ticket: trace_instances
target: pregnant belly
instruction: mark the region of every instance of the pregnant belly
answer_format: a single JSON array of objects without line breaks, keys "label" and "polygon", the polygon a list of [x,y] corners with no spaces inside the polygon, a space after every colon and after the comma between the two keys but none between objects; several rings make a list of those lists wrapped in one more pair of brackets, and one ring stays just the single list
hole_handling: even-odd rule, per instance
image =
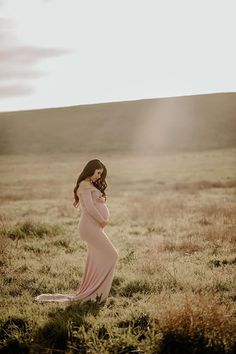
[{"label": "pregnant belly", "polygon": [[106,204],[107,203],[103,203],[99,202],[97,204],[96,202],[96,207],[101,214],[104,218],[106,220],[108,220],[110,216],[110,213],[108,208]]}]

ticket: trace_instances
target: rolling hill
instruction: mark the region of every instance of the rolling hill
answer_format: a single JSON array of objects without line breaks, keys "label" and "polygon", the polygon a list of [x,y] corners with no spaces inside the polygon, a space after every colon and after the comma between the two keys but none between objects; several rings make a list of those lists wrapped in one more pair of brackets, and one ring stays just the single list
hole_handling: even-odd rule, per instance
[{"label": "rolling hill", "polygon": [[188,151],[199,151],[203,150],[236,147],[236,93],[217,93],[200,95],[177,97],[106,103],[68,107],[0,113],[0,154],[42,154],[65,153],[122,153],[155,154]]}]

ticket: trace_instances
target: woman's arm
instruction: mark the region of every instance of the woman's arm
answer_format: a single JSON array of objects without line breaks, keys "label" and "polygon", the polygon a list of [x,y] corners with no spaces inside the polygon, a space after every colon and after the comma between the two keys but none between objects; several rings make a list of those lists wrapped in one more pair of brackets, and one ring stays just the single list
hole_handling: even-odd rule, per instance
[{"label": "woman's arm", "polygon": [[90,182],[82,181],[80,184],[80,193],[85,207],[88,213],[97,221],[101,224],[106,223],[106,221],[98,210],[94,205],[91,193],[92,189],[89,183]]}]

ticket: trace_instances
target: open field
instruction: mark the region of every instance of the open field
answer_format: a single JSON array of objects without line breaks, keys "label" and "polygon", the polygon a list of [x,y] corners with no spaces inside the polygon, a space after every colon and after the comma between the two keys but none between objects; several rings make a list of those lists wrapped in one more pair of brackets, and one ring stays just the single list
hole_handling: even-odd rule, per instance
[{"label": "open field", "polygon": [[[236,353],[236,147],[207,150],[173,153],[158,155],[108,154],[75,153],[47,155],[0,154],[0,217],[1,239],[0,247],[1,263],[1,324],[0,339],[4,353],[186,353]],[[95,303],[77,304],[67,307],[63,304],[51,303],[38,304],[33,302],[33,297],[43,292],[73,293],[79,286],[87,253],[86,244],[80,238],[78,232],[79,212],[73,206],[73,190],[77,177],[85,163],[92,158],[101,158],[108,170],[107,203],[112,217],[105,230],[119,252],[119,259],[109,299],[104,307]]]}]

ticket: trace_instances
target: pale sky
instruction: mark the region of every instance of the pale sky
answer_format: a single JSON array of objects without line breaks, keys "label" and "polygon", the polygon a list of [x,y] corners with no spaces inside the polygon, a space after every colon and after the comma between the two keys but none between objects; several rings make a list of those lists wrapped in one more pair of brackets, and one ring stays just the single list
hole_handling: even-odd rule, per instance
[{"label": "pale sky", "polygon": [[236,20],[236,0],[82,0],[0,0],[0,111],[9,111],[78,105],[105,102],[188,95],[219,92],[236,92]]}]

